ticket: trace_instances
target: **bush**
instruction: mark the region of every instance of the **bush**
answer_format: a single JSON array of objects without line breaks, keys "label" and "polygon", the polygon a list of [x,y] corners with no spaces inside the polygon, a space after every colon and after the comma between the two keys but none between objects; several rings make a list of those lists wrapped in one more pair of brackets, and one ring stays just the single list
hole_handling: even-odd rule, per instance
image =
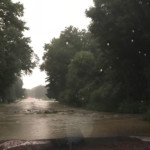
[{"label": "bush", "polygon": [[59,100],[60,98],[59,102],[60,100],[61,103],[68,104],[68,105],[77,107],[81,106],[81,102],[79,100],[79,96],[77,92],[76,91],[68,90],[68,89],[63,92],[62,93],[60,96]]},{"label": "bush", "polygon": [[131,99],[127,100],[126,100],[121,103],[118,109],[119,112],[124,113],[134,113],[132,114],[139,113],[143,113],[147,108],[146,109],[147,105],[143,102],[140,102],[134,101]]},{"label": "bush", "polygon": [[146,121],[150,121],[150,110],[149,108],[145,114],[144,113],[143,119]]},{"label": "bush", "polygon": [[89,103],[88,102],[87,107],[93,109],[103,111],[115,111],[119,108],[118,107],[120,100],[119,89],[119,85],[114,86],[113,84],[108,83],[104,83],[104,84],[99,87],[99,88],[95,90],[91,93]]}]

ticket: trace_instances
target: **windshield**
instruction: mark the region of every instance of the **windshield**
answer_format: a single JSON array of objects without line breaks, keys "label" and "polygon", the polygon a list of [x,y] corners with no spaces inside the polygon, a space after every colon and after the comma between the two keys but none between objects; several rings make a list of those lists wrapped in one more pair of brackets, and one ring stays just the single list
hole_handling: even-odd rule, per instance
[{"label": "windshield", "polygon": [[1,0],[0,3],[0,115],[0,149],[14,149],[31,147],[31,149],[49,149],[50,147],[54,149],[80,149],[84,148],[99,149],[119,149],[123,148],[128,149],[144,149],[149,148],[150,143],[150,70],[150,50],[150,0],[83,0],[57,0],[53,1],[49,0],[37,0],[36,2],[32,0]]}]

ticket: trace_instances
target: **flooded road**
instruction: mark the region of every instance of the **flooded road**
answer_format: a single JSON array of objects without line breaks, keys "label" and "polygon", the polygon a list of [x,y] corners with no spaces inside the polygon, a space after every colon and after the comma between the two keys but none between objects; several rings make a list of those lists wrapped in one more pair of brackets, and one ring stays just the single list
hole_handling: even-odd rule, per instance
[{"label": "flooded road", "polygon": [[4,105],[0,106],[0,140],[11,139],[21,139],[25,140],[46,139],[59,138],[75,136],[78,137],[96,137],[117,136],[150,136],[150,123],[142,121],[141,117],[137,115],[117,114],[89,111],[80,109],[72,108],[67,106],[61,105],[57,102],[40,100],[31,98],[29,98],[16,103]]}]

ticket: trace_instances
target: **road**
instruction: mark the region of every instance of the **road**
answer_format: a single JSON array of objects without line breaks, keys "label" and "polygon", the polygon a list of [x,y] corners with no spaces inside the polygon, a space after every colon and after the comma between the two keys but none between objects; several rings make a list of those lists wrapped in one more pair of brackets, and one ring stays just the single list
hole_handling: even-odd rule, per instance
[{"label": "road", "polygon": [[118,136],[150,136],[150,123],[142,121],[139,116],[135,115],[121,114],[116,114],[110,113],[89,111],[75,108],[72,108],[67,106],[61,105],[57,102],[40,100],[38,99],[29,98],[16,103],[8,104],[0,106],[0,140],[17,139],[29,140],[46,139],[60,138],[69,137],[95,137]]}]

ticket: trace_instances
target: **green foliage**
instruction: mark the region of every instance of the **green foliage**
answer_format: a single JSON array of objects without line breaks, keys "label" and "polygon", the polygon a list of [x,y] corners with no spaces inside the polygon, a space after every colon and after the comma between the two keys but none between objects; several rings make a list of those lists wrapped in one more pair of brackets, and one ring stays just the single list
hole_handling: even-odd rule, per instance
[{"label": "green foliage", "polygon": [[5,90],[4,99],[2,100],[1,98],[1,102],[8,102],[8,103],[12,102],[16,100],[22,99],[22,97],[24,94],[24,89],[22,88],[23,84],[22,80],[18,77],[17,77],[14,83],[9,87]]},{"label": "green foliage", "polygon": [[30,39],[23,36],[23,32],[27,29],[25,26],[25,22],[24,22],[20,19],[23,15],[23,7],[24,6],[19,3],[14,3],[10,0],[1,0],[0,5],[0,96],[3,100],[4,99],[6,90],[10,87],[11,87],[16,78],[16,77],[21,75],[21,72],[30,73],[35,66],[36,62],[32,61],[35,55],[33,51],[29,45],[30,41]]},{"label": "green foliage", "polygon": [[78,29],[71,27],[67,28],[63,31],[58,39],[53,39],[51,43],[45,45],[44,63],[42,64],[41,68],[47,72],[48,78],[48,96],[70,105],[87,107],[98,110],[111,111],[129,113],[141,113],[148,109],[150,102],[150,47],[150,4],[149,0],[128,0],[124,1],[120,0],[94,0],[94,7],[92,7],[86,11],[87,16],[92,19],[91,23],[89,27],[90,32],[80,31]]},{"label": "green foliage", "polygon": [[89,32],[88,34],[85,30],[79,31],[78,29],[71,26],[62,31],[60,37],[57,39],[53,39],[50,44],[45,44],[45,53],[43,58],[44,62],[41,66],[41,69],[46,71],[48,76],[47,81],[49,84],[47,85],[48,89],[48,97],[59,99],[60,96],[63,91],[65,91],[65,89],[67,85],[66,77],[68,70],[68,66],[73,59],[72,59],[77,52],[90,50],[90,49],[93,45],[91,44],[90,39],[91,37]]},{"label": "green foliage", "polygon": [[146,121],[150,121],[150,110],[149,107],[145,113],[144,112],[143,119]]},{"label": "green foliage", "polygon": [[133,113],[131,114],[138,113],[142,113],[146,111],[144,110],[148,109],[145,107],[147,107],[145,103],[143,101],[139,102],[133,101],[133,99],[126,99],[128,100],[124,100],[120,105],[118,110],[119,112],[128,113]]},{"label": "green foliage", "polygon": [[[104,69],[104,75],[106,75],[104,82],[109,82],[112,86],[112,90],[114,85],[119,85],[119,89],[114,96],[118,99],[113,105],[117,104],[116,102],[120,104],[119,111],[128,112],[138,112],[143,109],[140,108],[142,104],[139,102],[143,101],[145,104],[149,103],[149,91],[148,93],[149,85],[148,83],[149,79],[148,73],[149,69],[150,51],[149,52],[150,43],[150,18],[148,17],[150,13],[149,5],[150,6],[149,1],[133,0],[134,1],[125,0],[127,1],[117,0],[112,1],[108,0],[94,0],[94,7],[90,8],[86,13],[88,17],[92,18],[92,22],[90,25],[90,30],[94,36],[100,44],[99,46],[101,51],[99,54],[99,61],[102,65]],[[111,96],[109,102],[114,98]]]},{"label": "green foliage", "polygon": [[85,106],[86,101],[83,95],[84,95],[83,92],[84,94],[83,90],[80,89],[85,88],[86,84],[91,81],[91,79],[93,71],[94,61],[94,57],[92,53],[88,51],[82,51],[77,53],[76,53],[68,67],[68,72],[66,77],[67,81],[67,87],[71,93],[74,93],[68,95],[68,100],[66,101],[71,101],[76,106],[82,106],[84,104]]}]

